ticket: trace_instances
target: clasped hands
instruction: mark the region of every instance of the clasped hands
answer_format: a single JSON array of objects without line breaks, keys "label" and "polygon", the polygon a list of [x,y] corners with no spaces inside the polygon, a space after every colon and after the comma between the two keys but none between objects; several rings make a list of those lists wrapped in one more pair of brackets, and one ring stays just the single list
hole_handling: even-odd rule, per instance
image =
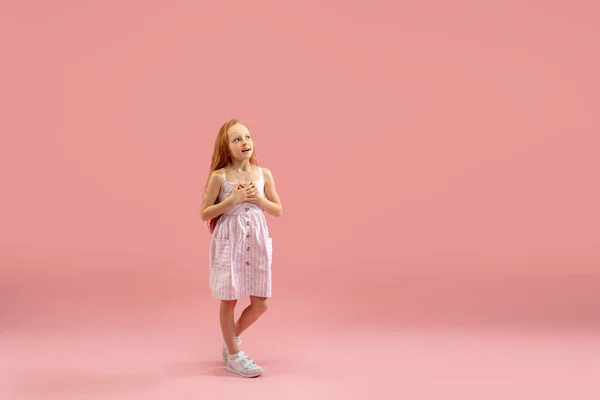
[{"label": "clasped hands", "polygon": [[257,203],[261,200],[262,196],[253,182],[246,184],[238,182],[235,186],[230,196],[235,205],[244,202],[248,202]]}]

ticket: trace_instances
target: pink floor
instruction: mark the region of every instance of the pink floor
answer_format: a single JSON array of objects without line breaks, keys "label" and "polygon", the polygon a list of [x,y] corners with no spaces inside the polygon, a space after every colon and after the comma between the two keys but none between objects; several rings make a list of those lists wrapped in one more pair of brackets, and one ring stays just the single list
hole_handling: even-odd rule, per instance
[{"label": "pink floor", "polygon": [[[366,399],[373,398],[412,399],[600,399],[600,335],[593,327],[526,325],[444,324],[394,321],[386,322],[384,318],[371,319],[358,307],[349,306],[345,313],[331,314],[323,302],[305,302],[298,298],[276,301],[261,321],[244,335],[244,349],[265,368],[265,374],[257,379],[239,378],[226,372],[220,359],[220,341],[214,302],[192,297],[151,309],[136,304],[103,310],[97,307],[83,312],[84,305],[76,305],[30,320],[15,317],[6,319],[0,340],[0,399],[192,399]],[[363,319],[352,318],[351,309],[363,314]]]}]

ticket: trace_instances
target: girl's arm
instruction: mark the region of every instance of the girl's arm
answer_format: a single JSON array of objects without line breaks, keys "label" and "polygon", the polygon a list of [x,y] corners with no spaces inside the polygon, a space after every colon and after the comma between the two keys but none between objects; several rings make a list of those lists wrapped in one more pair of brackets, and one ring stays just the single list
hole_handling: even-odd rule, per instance
[{"label": "girl's arm", "polygon": [[262,208],[269,214],[275,216],[282,216],[282,206],[281,201],[278,194],[276,190],[274,179],[270,170],[263,168],[263,173],[265,181],[265,196],[259,196],[254,202]]},{"label": "girl's arm", "polygon": [[208,182],[204,199],[201,209],[201,217],[202,221],[208,221],[222,214],[234,206],[235,204],[231,196],[219,204],[214,204],[220,191],[221,181],[219,174],[213,172],[210,177]]}]

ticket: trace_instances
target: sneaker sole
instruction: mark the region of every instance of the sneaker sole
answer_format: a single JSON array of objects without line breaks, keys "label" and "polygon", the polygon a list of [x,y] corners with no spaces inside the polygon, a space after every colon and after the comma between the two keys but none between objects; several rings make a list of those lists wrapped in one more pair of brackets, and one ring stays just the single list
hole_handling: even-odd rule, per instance
[{"label": "sneaker sole", "polygon": [[237,371],[232,368],[228,367],[226,367],[227,371],[234,374],[238,375],[242,377],[249,378],[255,378],[260,376],[265,371],[261,371],[254,374],[246,375],[248,374],[243,374]]}]

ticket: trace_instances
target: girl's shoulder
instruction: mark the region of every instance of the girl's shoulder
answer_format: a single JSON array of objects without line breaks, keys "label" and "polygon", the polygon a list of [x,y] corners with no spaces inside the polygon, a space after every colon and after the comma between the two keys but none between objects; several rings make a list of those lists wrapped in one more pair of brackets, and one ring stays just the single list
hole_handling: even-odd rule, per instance
[{"label": "girl's shoulder", "polygon": [[218,175],[223,174],[221,173],[225,172],[225,168],[218,168],[220,169],[213,170],[211,173],[211,175],[216,175],[214,174]]},{"label": "girl's shoulder", "polygon": [[265,167],[260,166],[256,166],[262,171],[262,179],[266,182],[273,182],[274,178],[273,179],[273,175],[270,169]]},{"label": "girl's shoulder", "polygon": [[259,166],[257,165],[256,167],[257,169],[262,171],[263,174],[267,175],[272,176],[271,170],[270,169],[263,166]]},{"label": "girl's shoulder", "polygon": [[215,181],[222,180],[225,173],[225,168],[220,168],[222,169],[218,169],[211,172],[210,179]]}]

